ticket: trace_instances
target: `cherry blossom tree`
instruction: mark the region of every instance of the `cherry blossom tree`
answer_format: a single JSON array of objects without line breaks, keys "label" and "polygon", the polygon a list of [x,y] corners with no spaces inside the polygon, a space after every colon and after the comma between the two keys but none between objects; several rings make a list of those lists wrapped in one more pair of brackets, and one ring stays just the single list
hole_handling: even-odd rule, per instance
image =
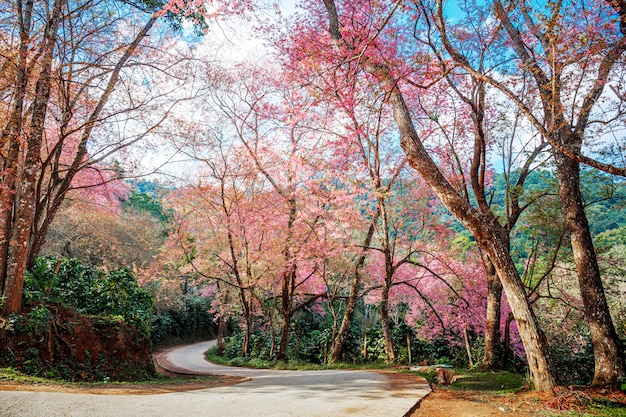
[{"label": "cherry blossom tree", "polygon": [[[334,186],[323,173],[326,163],[323,158],[326,151],[320,147],[317,133],[307,127],[306,120],[317,118],[305,96],[301,98],[296,90],[286,89],[280,72],[271,73],[260,66],[242,65],[220,74],[202,107],[211,127],[205,129],[192,127],[180,136],[180,146],[194,159],[203,162],[206,182],[193,187],[196,196],[193,201],[205,201],[184,218],[188,224],[192,217],[205,217],[204,223],[213,226],[204,229],[198,225],[186,228],[202,238],[193,238],[197,252],[191,264],[195,271],[209,281],[220,283],[222,290],[238,293],[237,303],[244,313],[244,355],[248,353],[249,336],[256,318],[262,310],[273,328],[273,306],[277,307],[281,323],[277,357],[282,360],[288,356],[291,322],[296,313],[311,306],[327,294],[324,280],[325,262],[335,250],[330,238],[332,215],[329,209],[330,187]],[[182,198],[183,206],[190,198]]]},{"label": "cherry blossom tree", "polygon": [[[375,78],[386,89],[390,106],[400,133],[400,141],[410,165],[419,172],[429,186],[451,213],[471,231],[479,245],[493,262],[499,276],[516,319],[526,352],[531,373],[538,390],[551,390],[556,383],[546,341],[526,297],[523,285],[509,251],[509,239],[492,211],[474,207],[455,189],[444,175],[424,145],[414,123],[411,111],[398,82],[404,71],[409,71],[403,61],[398,60],[395,51],[398,45],[392,42],[383,42],[384,30],[391,27],[390,22],[400,5],[359,4],[343,5],[339,9],[334,1],[324,1],[325,10],[311,7],[311,18],[317,22],[328,21],[330,36],[337,49],[336,55],[329,58],[340,64],[354,66],[355,70]],[[420,84],[426,84],[430,74],[424,73],[426,81]],[[397,39],[403,39],[402,33],[398,33]]]},{"label": "cherry blossom tree", "polygon": [[623,168],[605,163],[584,154],[584,142],[593,142],[593,125],[598,122],[608,127],[622,119],[621,103],[610,110],[605,103],[610,99],[604,91],[621,64],[626,46],[626,39],[621,31],[623,21],[622,8],[609,2],[594,2],[592,8],[579,2],[559,3],[544,9],[516,2],[505,4],[499,1],[493,1],[494,16],[497,23],[492,32],[504,35],[509,43],[511,56],[515,58],[519,68],[532,83],[532,100],[527,101],[516,93],[516,85],[509,79],[481,73],[460,50],[460,41],[450,32],[442,1],[436,1],[434,20],[440,33],[443,47],[452,60],[473,76],[497,88],[516,104],[551,147],[559,181],[560,200],[578,272],[578,280],[585,304],[585,315],[590,327],[594,349],[596,369],[593,384],[614,384],[624,375],[626,367],[620,340],[615,330],[606,299],[580,189],[580,162],[622,176],[625,172]]},{"label": "cherry blossom tree", "polygon": [[[3,314],[20,313],[24,270],[31,263],[43,244],[52,221],[80,170],[102,170],[116,153],[146,138],[166,117],[173,102],[147,117],[149,109],[157,111],[155,103],[167,87],[153,77],[158,71],[149,72],[162,65],[173,65],[165,59],[155,66],[153,61],[161,36],[148,37],[158,20],[181,21],[186,15],[178,17],[166,10],[161,10],[162,3],[149,1],[124,2],[110,1],[92,2],[59,0],[44,2],[21,1],[3,3],[3,46],[4,65],[14,75],[12,84],[5,85],[3,110],[8,114],[2,127],[2,186],[0,192],[0,286],[4,299]],[[18,50],[18,55],[7,51]],[[190,10],[189,16],[198,14]],[[149,82],[157,83],[150,88]]]}]

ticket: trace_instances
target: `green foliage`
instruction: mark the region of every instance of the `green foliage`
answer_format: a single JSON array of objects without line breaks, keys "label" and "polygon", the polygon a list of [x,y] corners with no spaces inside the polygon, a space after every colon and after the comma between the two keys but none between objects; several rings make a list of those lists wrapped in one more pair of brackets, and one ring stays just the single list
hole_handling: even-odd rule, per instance
[{"label": "green foliage", "polygon": [[552,358],[555,365],[555,369],[558,369],[560,382],[565,385],[580,385],[587,384],[592,381],[594,369],[594,360],[593,347],[589,339],[579,347],[576,352],[572,352],[572,349],[566,346],[555,346],[554,343],[551,347]]},{"label": "green foliage", "polygon": [[[57,303],[69,307],[81,314],[117,317],[138,328],[145,337],[149,337],[152,320],[151,310],[154,303],[153,298],[149,292],[139,287],[135,276],[129,269],[123,268],[107,272],[96,270],[92,267],[81,263],[75,259],[68,259],[58,260],[52,257],[41,257],[36,259],[35,263],[25,276],[24,295],[26,303],[43,302]],[[38,311],[39,307],[30,312]]]},{"label": "green foliage", "polygon": [[250,339],[251,353],[251,357],[256,357],[264,359],[270,358],[271,354],[272,344],[271,335],[266,332],[256,332],[251,335]]},{"label": "green foliage", "polygon": [[[328,364],[332,343],[332,323],[328,314],[324,315],[309,311],[302,311],[293,319],[289,355],[290,361],[298,364],[299,369],[306,364],[310,366],[341,366],[341,364]],[[452,364],[458,367],[466,367],[468,362],[465,347],[452,345],[447,338],[438,338],[431,340],[422,340],[415,337],[411,328],[404,323],[392,326],[392,335],[396,349],[397,363],[408,364],[407,333],[410,337],[412,362],[417,363],[426,360],[434,364]],[[294,365],[276,364],[271,354],[272,348],[271,333],[264,329],[258,329],[250,335],[250,353],[248,357],[241,358],[244,335],[240,329],[236,329],[233,335],[223,339],[223,344],[217,361],[234,366],[247,366],[256,367],[255,362],[261,363],[260,367],[287,367],[292,370]],[[343,363],[349,363],[352,367],[360,365],[375,366],[386,363],[385,342],[381,327],[368,327],[367,332],[367,358],[363,357],[365,339],[358,329],[360,323],[356,322],[345,344]],[[214,355],[219,355],[216,349]],[[477,345],[475,351],[479,351]]]},{"label": "green foliage", "polygon": [[136,279],[131,270],[124,268],[118,270],[110,271],[104,279],[97,280],[92,293],[93,299],[91,314],[104,314],[110,316],[118,316],[123,317],[126,322],[134,325],[142,331],[146,337],[148,337],[152,318],[151,309],[154,303],[152,295],[147,291],[139,287]]},{"label": "green foliage", "polygon": [[155,312],[152,318],[152,334],[151,336],[153,345],[165,345],[185,341],[197,337],[202,339],[206,339],[215,336],[217,331],[213,315],[209,312],[210,308],[210,300],[205,298],[197,297],[189,297],[186,302],[183,308],[174,308],[162,310]]},{"label": "green foliage", "polygon": [[597,251],[600,253],[609,251],[612,248],[618,246],[626,246],[626,225],[622,225],[614,229],[606,230],[600,233],[595,236],[594,241]]},{"label": "green foliage", "polygon": [[133,190],[128,200],[124,202],[124,206],[139,211],[143,211],[151,214],[155,218],[163,223],[167,223],[171,221],[173,215],[171,210],[166,210],[163,206],[159,198],[155,197],[155,193]]},{"label": "green foliage", "polygon": [[148,389],[161,385],[183,385],[189,383],[197,383],[219,381],[220,378],[216,376],[196,376],[169,378],[158,374],[145,377],[134,382],[121,381],[114,381],[104,378],[100,381],[90,383],[78,382],[70,382],[58,379],[54,379],[54,375],[36,376],[26,374],[11,367],[0,368],[0,382],[17,383],[27,385],[51,385],[61,387],[68,387],[79,388],[87,386],[90,387],[96,387],[104,385],[111,386],[118,386],[121,388],[143,387],[144,384],[150,384],[144,388]]},{"label": "green foliage", "polygon": [[18,325],[16,327],[17,330],[29,333],[33,335],[41,335],[49,329],[51,316],[52,316],[51,311],[43,305],[39,305],[31,310],[30,312],[23,316],[21,320],[17,321]]},{"label": "green foliage", "polygon": [[[521,262],[527,259],[531,251],[538,250],[541,256],[548,257],[563,229],[561,212],[557,196],[558,195],[556,179],[550,170],[536,170],[531,173],[526,180],[523,188],[509,190],[507,196],[507,177],[502,173],[496,174],[491,188],[492,204],[496,212],[504,212],[508,197],[515,195],[519,197],[521,206],[534,202],[540,203],[530,205],[519,221],[518,226],[512,233],[512,255]],[[626,244],[624,237],[626,225],[626,189],[622,178],[587,168],[581,172],[581,186],[584,196],[587,214],[591,231],[596,237],[596,243],[600,252],[618,244]],[[514,184],[518,177],[519,172],[513,172],[508,180],[508,184]]]},{"label": "green foliage", "polygon": [[293,357],[313,363],[319,364],[324,362],[324,353],[330,349],[332,334],[329,328],[330,324],[327,316],[309,310],[305,310],[298,313],[292,323],[294,330],[291,335],[295,340],[291,343],[293,351]]}]

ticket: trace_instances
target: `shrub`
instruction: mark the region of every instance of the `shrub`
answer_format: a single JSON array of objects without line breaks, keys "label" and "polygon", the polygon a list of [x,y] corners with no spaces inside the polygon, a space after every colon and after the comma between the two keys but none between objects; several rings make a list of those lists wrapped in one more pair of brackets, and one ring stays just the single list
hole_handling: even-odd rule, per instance
[{"label": "shrub", "polygon": [[68,259],[58,260],[53,257],[47,256],[37,258],[33,266],[25,275],[24,296],[26,304],[38,302],[45,302],[62,305],[72,309],[81,314],[109,316],[117,316],[138,329],[145,338],[149,337],[152,321],[151,309],[154,303],[152,296],[149,292],[139,287],[134,274],[127,267],[107,272],[97,270],[74,259]]}]

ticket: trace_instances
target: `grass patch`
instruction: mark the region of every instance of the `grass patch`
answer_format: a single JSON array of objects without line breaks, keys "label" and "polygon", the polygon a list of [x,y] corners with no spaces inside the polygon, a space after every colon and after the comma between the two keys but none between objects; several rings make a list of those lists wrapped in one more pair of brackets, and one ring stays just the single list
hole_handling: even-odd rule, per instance
[{"label": "grass patch", "polygon": [[493,372],[485,371],[469,370],[471,371],[460,371],[456,373],[461,377],[457,381],[448,387],[452,390],[474,390],[500,394],[515,392],[527,386],[526,378],[520,374],[504,371]]},{"label": "grass patch", "polygon": [[63,380],[33,376],[25,374],[12,368],[0,368],[0,383],[12,383],[28,385],[53,385],[63,387],[77,387],[75,388],[88,387],[95,388],[103,386],[129,387],[177,385],[183,385],[191,383],[201,383],[217,381],[220,378],[216,376],[196,376],[174,377],[168,377],[158,374],[155,377],[138,381],[110,381],[106,380],[95,382],[71,382]]},{"label": "grass patch", "polygon": [[[455,370],[453,370],[457,377],[455,382],[446,386],[446,389],[457,391],[471,390],[484,392],[488,394],[508,394],[517,392],[528,386],[527,382],[525,377],[519,374],[505,371]],[[434,370],[427,372],[410,372],[423,377],[433,384],[437,383]]]},{"label": "grass patch", "polygon": [[583,410],[558,411],[547,412],[546,416],[553,417],[626,417],[626,406],[622,404],[612,403],[605,401],[594,400],[590,405],[586,406]]},{"label": "grass patch", "polygon": [[218,364],[227,366],[244,367],[259,369],[292,370],[306,371],[307,370],[325,370],[334,369],[357,370],[370,370],[375,369],[379,370],[392,369],[392,366],[383,362],[362,364],[344,363],[344,362],[329,364],[316,364],[304,361],[294,360],[285,361],[267,360],[259,358],[242,357],[228,358],[218,355],[217,347],[213,347],[206,352],[205,356],[208,361]]},{"label": "grass patch", "polygon": [[[10,368],[0,368],[0,382],[4,382],[35,385],[36,384],[46,384],[52,381],[46,378],[27,375],[21,372],[9,367]],[[61,384],[68,384],[68,382],[64,381],[55,381]]]}]

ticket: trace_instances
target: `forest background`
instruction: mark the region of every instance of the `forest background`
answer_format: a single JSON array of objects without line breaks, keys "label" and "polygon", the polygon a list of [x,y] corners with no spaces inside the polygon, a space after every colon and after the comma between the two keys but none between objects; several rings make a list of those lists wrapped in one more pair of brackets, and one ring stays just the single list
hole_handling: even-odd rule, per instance
[{"label": "forest background", "polygon": [[[452,363],[456,366],[515,369],[529,374],[537,389],[548,390],[560,383],[620,384],[624,379],[626,211],[624,205],[624,63],[626,6],[619,2],[478,3],[335,1],[307,2],[283,12],[278,4],[253,2],[139,1],[53,1],[3,2],[1,15],[2,179],[0,190],[0,262],[3,335],[34,331],[53,345],[54,304],[104,318],[107,325],[131,324],[155,344],[217,325],[222,354],[239,362],[295,358],[319,363],[372,361]],[[38,372],[41,346],[19,357],[5,352],[6,359]],[[215,32],[226,32],[226,44],[216,41]],[[244,58],[234,49],[252,48]],[[253,35],[252,44],[238,41]]]}]

